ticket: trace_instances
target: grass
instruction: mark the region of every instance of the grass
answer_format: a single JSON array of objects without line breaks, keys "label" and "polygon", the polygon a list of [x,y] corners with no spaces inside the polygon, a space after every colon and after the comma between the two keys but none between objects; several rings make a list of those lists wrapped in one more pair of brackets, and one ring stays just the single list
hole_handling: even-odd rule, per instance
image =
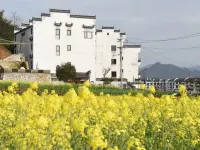
[{"label": "grass", "polygon": [[[143,90],[137,89],[133,90],[129,89],[121,89],[117,87],[111,86],[97,86],[93,85],[90,87],[90,91],[94,93],[95,95],[99,95],[101,91],[102,92],[105,94],[116,95],[121,95],[131,93],[132,96],[136,96],[138,92],[139,93],[143,93],[146,97],[149,93],[149,91],[147,90]],[[72,84],[62,84],[44,83],[39,83],[38,86],[38,94],[41,94],[46,88],[48,91],[55,90],[55,92],[59,95],[64,95],[70,88],[74,88],[77,92],[78,88],[82,85]],[[29,86],[29,82],[18,82],[18,84],[19,88],[17,92],[20,94],[24,92]],[[8,86],[10,86],[12,82],[10,81],[4,81],[0,82],[0,91],[7,91]],[[169,94],[168,95],[172,94],[172,92],[160,91],[156,91],[156,93],[154,94],[156,97],[160,97],[165,94]]]}]

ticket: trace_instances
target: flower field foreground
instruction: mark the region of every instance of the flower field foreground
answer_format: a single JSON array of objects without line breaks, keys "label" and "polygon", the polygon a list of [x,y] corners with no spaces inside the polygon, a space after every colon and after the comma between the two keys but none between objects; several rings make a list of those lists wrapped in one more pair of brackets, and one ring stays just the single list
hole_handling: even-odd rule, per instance
[{"label": "flower field foreground", "polygon": [[[151,93],[146,98],[141,94],[134,96],[129,95],[115,96],[105,95],[101,92],[101,96],[96,96],[89,91],[86,84],[78,89],[78,94],[74,89],[70,89],[64,96],[59,96],[53,91],[44,91],[40,97],[37,93],[37,84],[33,83],[27,91],[21,95],[16,94],[15,90],[18,84],[14,83],[9,87],[9,93],[4,92],[0,93],[0,149],[13,149],[22,150],[26,149],[49,150],[68,150],[72,149],[77,150],[90,150],[94,149],[123,150],[133,149],[137,150],[176,149],[200,149],[200,98],[188,98],[184,86],[180,86],[180,93],[183,95],[179,98],[166,95],[156,99]],[[155,92],[152,87],[152,92]]]}]

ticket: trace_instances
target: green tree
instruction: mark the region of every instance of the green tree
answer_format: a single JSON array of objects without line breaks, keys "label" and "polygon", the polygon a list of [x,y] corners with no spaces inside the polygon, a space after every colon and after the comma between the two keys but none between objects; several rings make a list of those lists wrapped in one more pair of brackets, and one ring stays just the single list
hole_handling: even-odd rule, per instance
[{"label": "green tree", "polygon": [[59,81],[62,81],[67,82],[74,79],[76,76],[76,70],[75,66],[71,65],[71,63],[65,63],[67,64],[62,64],[60,67],[59,64],[56,68],[56,75]]},{"label": "green tree", "polygon": [[[1,39],[10,40],[8,41],[13,41],[14,39],[14,25],[12,25],[11,21],[12,23],[12,21],[5,18],[4,15],[4,10],[1,11],[0,9],[0,39],[0,43],[10,43],[8,42],[3,41],[5,40],[1,40]],[[4,46],[10,50],[12,53],[14,48],[14,46],[13,45],[9,45],[5,44]]]}]

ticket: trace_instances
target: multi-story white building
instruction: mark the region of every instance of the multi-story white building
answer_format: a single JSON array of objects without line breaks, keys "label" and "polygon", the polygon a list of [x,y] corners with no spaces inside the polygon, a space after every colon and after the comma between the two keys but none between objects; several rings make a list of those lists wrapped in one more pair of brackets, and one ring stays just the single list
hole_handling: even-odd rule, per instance
[{"label": "multi-story white building", "polygon": [[138,68],[140,64],[138,57],[141,49],[139,45],[127,45],[123,44],[126,40],[126,34],[114,29],[114,27],[104,27],[100,30],[96,30],[96,16],[76,15],[71,14],[70,10],[64,10],[50,9],[50,12],[48,14],[44,13],[41,14],[41,18],[32,18],[29,22],[29,24],[22,24],[22,29],[15,29],[15,41],[22,43],[16,46],[16,53],[22,53],[25,55],[25,59],[29,62],[29,67],[32,69],[41,69],[50,70],[52,74],[56,72],[56,66],[65,63],[69,62],[76,67],[77,72],[84,72],[91,71],[90,81],[96,82],[96,79],[102,78],[103,76],[102,72],[103,68],[110,68],[111,70],[107,76],[107,77],[120,78],[120,59],[119,52],[120,42],[118,42],[119,37],[123,39],[121,46],[123,47],[122,52],[122,64],[123,78],[127,79],[129,82],[133,82],[134,78],[138,78]]},{"label": "multi-story white building", "polygon": [[42,13],[40,18],[33,18],[30,20],[30,24],[23,25],[21,30],[15,31],[15,38],[17,42],[28,43],[26,44],[18,45],[16,49],[17,53],[21,52],[25,54],[25,59],[30,63],[30,68],[37,69],[47,69],[54,73],[56,72],[56,66],[64,63],[71,62],[71,64],[75,66],[78,72],[84,72],[91,71],[91,81],[95,81],[95,32],[96,16],[75,15],[71,14],[69,10],[61,10],[51,9],[49,14]]},{"label": "multi-story white building", "polygon": [[[127,45],[122,43],[126,43],[126,33],[121,33],[120,30],[115,30],[114,27],[102,27],[102,29],[101,30],[97,30],[96,35],[96,77],[99,81],[103,76],[102,70],[106,69],[110,69],[110,71],[107,75],[107,77],[118,78],[120,78],[120,47],[122,47],[122,78],[127,79],[128,82],[133,82],[135,78],[136,80],[138,77],[138,68],[141,62],[138,56],[141,50],[141,46],[139,45]],[[122,40],[121,44],[119,39],[123,39]]]}]

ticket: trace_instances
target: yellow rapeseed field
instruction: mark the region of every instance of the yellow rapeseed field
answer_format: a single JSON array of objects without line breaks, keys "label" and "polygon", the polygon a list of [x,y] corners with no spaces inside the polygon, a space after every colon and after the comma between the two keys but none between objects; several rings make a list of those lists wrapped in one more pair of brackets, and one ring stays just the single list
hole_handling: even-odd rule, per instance
[{"label": "yellow rapeseed field", "polygon": [[8,92],[0,92],[0,150],[8,149],[11,150],[52,150],[93,150],[97,149],[118,150],[154,150],[158,149],[167,150],[175,149],[179,150],[186,149],[184,150],[200,149],[200,97],[191,98],[187,96],[187,92],[184,86],[180,86],[179,90],[182,96],[178,97],[165,95],[160,98],[153,97],[155,91],[154,86],[150,88],[151,93],[145,98],[141,93],[134,97],[130,93],[127,95],[115,96],[100,94],[100,96],[96,96],[88,90],[88,86],[90,86],[88,82],[78,89],[77,94],[73,88],[63,96],[59,96],[53,91],[49,91],[45,90],[41,95],[37,95],[37,83],[31,83],[29,89],[21,95],[16,94],[17,83],[13,82],[8,88]]}]

